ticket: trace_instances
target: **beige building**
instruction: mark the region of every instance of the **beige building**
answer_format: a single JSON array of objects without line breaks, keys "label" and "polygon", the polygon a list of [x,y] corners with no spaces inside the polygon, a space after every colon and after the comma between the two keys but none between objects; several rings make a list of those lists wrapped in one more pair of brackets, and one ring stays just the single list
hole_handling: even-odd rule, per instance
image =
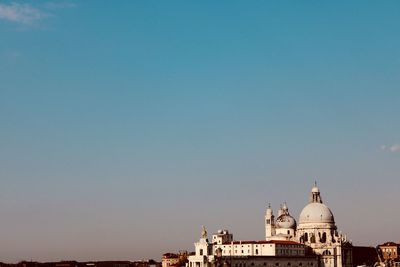
[{"label": "beige building", "polygon": [[399,256],[400,244],[397,244],[393,242],[386,242],[386,243],[379,245],[379,248],[384,261],[391,260],[398,260],[399,258]]},{"label": "beige building", "polygon": [[265,218],[266,240],[289,240],[296,241],[309,247],[313,253],[319,256],[320,261],[318,266],[325,267],[343,267],[352,266],[352,246],[345,235],[338,232],[332,211],[323,203],[319,189],[315,184],[310,193],[309,202],[300,213],[298,226],[296,221],[290,214],[286,202],[279,210],[275,221],[273,212],[270,206],[267,208]]},{"label": "beige building", "polygon": [[226,258],[227,261],[231,267],[318,267],[318,261],[317,257],[313,256],[292,256],[280,257],[276,256],[276,257],[261,256],[259,257],[242,257]]},{"label": "beige building", "polygon": [[207,233],[203,227],[202,237],[195,245],[195,254],[189,257],[188,267],[209,267],[213,265],[220,265],[223,258],[226,266],[228,262],[232,267],[273,266],[297,267],[301,266],[336,267],[349,267],[353,265],[352,258],[352,244],[347,240],[346,236],[338,232],[333,213],[322,201],[320,190],[315,184],[311,191],[309,202],[301,211],[298,226],[295,219],[290,215],[288,207],[285,202],[280,208],[276,218],[270,205],[267,209],[265,216],[265,240],[257,241],[235,241],[232,234],[225,230],[221,230],[212,236],[212,242],[207,241]]},{"label": "beige building", "polygon": [[175,266],[179,263],[180,259],[179,255],[172,253],[165,253],[162,258],[162,267],[166,267]]}]

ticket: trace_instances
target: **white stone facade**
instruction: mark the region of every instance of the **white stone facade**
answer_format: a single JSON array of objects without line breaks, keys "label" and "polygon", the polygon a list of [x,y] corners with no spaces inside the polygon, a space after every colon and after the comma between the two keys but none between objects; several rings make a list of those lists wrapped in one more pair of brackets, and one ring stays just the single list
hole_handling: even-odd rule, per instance
[{"label": "white stone facade", "polygon": [[225,230],[220,230],[212,236],[212,240],[210,243],[207,238],[207,233],[203,227],[202,237],[199,242],[195,243],[195,255],[189,256],[189,260],[188,267],[201,267],[222,266],[218,261],[222,259],[229,259],[230,263],[241,264],[233,267],[245,267],[261,265],[265,267],[273,263],[276,266],[281,266],[279,262],[285,262],[285,267],[289,266],[296,267],[306,266],[327,267],[348,267],[352,266],[352,245],[349,243],[344,235],[338,233],[332,212],[322,201],[319,189],[315,186],[311,189],[310,201],[301,212],[298,226],[296,221],[290,214],[286,203],[282,205],[276,219],[270,206],[267,208],[265,216],[265,240],[259,241],[235,241],[232,234]]},{"label": "white stone facade", "polygon": [[216,254],[216,250],[220,249],[221,255],[225,257],[248,256],[304,256],[306,250],[305,246],[296,242],[286,241],[288,242],[278,241],[235,241],[231,243],[217,244],[213,246]]},{"label": "white stone facade", "polygon": [[280,209],[277,218],[275,221],[271,207],[267,207],[265,218],[266,240],[292,240],[308,246],[315,254],[319,256],[321,267],[345,267],[352,266],[352,259],[351,244],[347,240],[346,236],[338,233],[333,214],[329,208],[323,203],[319,189],[315,184],[311,191],[309,203],[305,206],[300,214],[298,227],[293,218],[289,213],[285,203]]}]

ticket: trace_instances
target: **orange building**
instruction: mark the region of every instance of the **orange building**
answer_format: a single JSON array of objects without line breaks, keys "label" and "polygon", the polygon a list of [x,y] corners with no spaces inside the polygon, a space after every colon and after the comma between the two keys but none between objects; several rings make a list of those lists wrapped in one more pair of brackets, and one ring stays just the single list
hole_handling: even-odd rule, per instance
[{"label": "orange building", "polygon": [[379,246],[379,248],[384,261],[386,261],[391,260],[396,261],[400,260],[399,254],[400,250],[400,244],[397,244],[393,242],[387,242]]}]

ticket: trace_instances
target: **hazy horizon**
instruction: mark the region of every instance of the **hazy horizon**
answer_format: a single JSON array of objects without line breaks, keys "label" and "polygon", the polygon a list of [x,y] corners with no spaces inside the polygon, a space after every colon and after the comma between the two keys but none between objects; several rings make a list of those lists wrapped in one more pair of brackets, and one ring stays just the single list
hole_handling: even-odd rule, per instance
[{"label": "hazy horizon", "polygon": [[356,245],[374,246],[385,241],[400,242],[399,215],[397,211],[399,201],[400,175],[400,1],[337,1],[333,2],[265,1],[117,1],[0,1],[0,261],[121,260],[160,259],[163,253],[184,250],[192,251],[204,224],[210,234],[220,229],[228,229],[237,240],[262,240],[264,236],[264,213],[269,202],[276,212],[280,204],[286,201],[291,213],[297,220],[302,208],[307,204],[310,190],[316,179],[323,200],[333,212],[337,226]]}]

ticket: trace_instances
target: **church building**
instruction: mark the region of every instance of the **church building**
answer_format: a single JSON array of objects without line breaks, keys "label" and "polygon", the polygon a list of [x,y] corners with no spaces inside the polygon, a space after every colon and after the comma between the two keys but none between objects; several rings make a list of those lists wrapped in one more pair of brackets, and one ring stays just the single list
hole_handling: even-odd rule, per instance
[{"label": "church building", "polygon": [[226,266],[239,267],[344,267],[349,267],[353,266],[352,257],[352,244],[347,240],[346,236],[338,232],[332,211],[322,202],[319,188],[314,184],[310,194],[309,202],[300,213],[298,224],[290,214],[286,202],[282,205],[278,211],[276,219],[270,206],[267,207],[265,217],[265,239],[257,241],[235,241],[232,234],[225,230],[220,230],[212,236],[212,240],[208,241],[207,232],[204,227],[200,241],[195,244],[195,255],[190,256],[187,267],[215,267],[222,266],[222,260]]},{"label": "church building", "polygon": [[327,267],[344,267],[352,265],[352,245],[347,240],[346,236],[338,232],[337,227],[335,223],[333,214],[329,208],[323,203],[319,189],[315,184],[310,193],[309,203],[304,207],[300,214],[298,226],[295,220],[289,213],[286,202],[278,212],[278,215],[275,221],[272,209],[268,206],[265,217],[266,240],[288,240],[295,241],[310,247],[313,252],[320,257],[320,266]]}]

